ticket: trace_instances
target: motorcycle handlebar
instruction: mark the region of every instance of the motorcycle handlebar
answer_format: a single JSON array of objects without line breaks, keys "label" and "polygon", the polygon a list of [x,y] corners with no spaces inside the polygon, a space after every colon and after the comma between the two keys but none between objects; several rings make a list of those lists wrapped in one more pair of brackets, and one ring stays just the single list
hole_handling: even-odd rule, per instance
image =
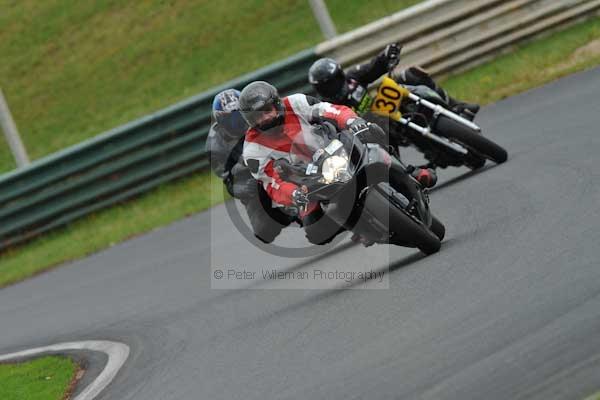
[{"label": "motorcycle handlebar", "polygon": [[396,43],[399,49],[398,55],[392,59],[388,62],[388,73],[391,73],[395,67],[399,64],[401,56],[401,52],[403,47],[403,45],[399,43]]}]

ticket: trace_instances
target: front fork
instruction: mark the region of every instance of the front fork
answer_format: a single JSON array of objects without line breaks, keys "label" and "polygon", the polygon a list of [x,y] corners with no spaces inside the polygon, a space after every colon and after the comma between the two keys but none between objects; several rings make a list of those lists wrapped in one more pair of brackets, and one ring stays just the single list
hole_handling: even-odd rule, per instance
[{"label": "front fork", "polygon": [[[429,126],[424,127],[413,122],[411,118],[406,118],[402,117],[397,121],[401,124],[419,133],[423,137],[433,142],[437,143],[458,153],[464,156],[469,153],[468,149],[458,143],[454,142],[443,136],[438,135],[432,132]],[[481,128],[472,122],[453,112],[448,110],[439,104],[435,104],[414,94],[409,92],[408,98],[414,102],[417,106],[421,105],[433,111],[433,115],[434,121],[442,115],[466,126],[480,133]]]},{"label": "front fork", "polygon": [[401,117],[399,123],[406,126],[411,129],[421,134],[421,136],[431,141],[435,142],[456,152],[462,155],[467,155],[468,151],[465,147],[444,137],[431,132],[430,126],[425,127],[415,124],[412,120]]},{"label": "front fork", "polygon": [[439,115],[443,115],[455,121],[467,126],[475,131],[480,132],[481,128],[477,125],[471,121],[451,111],[450,111],[438,104],[435,104],[412,93],[409,92],[408,98],[413,101],[418,105],[423,105],[423,106],[432,110],[434,114],[434,117],[436,120]]}]

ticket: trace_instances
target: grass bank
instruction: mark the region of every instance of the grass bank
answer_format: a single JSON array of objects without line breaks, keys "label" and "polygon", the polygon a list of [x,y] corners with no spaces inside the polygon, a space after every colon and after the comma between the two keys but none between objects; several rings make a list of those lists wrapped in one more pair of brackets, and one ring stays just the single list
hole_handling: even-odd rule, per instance
[{"label": "grass bank", "polygon": [[[127,2],[112,0],[86,1],[64,0],[28,0],[12,1],[0,0],[0,56],[0,86],[3,90],[30,157],[36,159],[191,96],[211,87],[317,44],[322,37],[307,0],[231,0],[227,2],[202,0],[140,0]],[[339,31],[343,32],[416,3],[421,0],[372,0],[368,2],[329,0],[327,4]],[[15,167],[7,146],[0,140],[0,173]]]},{"label": "grass bank", "polygon": [[446,89],[456,97],[460,99],[473,99],[482,104],[487,104],[541,85],[565,76],[600,64],[600,19],[598,17],[574,26],[568,29],[519,47],[513,52],[500,57],[488,63],[456,76],[446,79],[441,82]]},{"label": "grass bank", "polygon": [[56,356],[50,356],[20,363],[0,363],[0,398],[17,400],[21,399],[34,400],[61,400],[66,398],[70,393],[78,370],[78,366],[74,361],[69,358]]},{"label": "grass bank", "polygon": [[600,400],[600,392],[599,392],[595,394],[590,396],[583,400]]},{"label": "grass bank", "polygon": [[[165,185],[130,202],[97,213],[82,219],[63,229],[51,233],[28,244],[0,255],[0,286],[15,282],[67,260],[78,258],[153,228],[167,224],[184,216],[208,208],[215,202],[208,193],[212,190],[221,191],[219,183],[204,173]],[[600,38],[600,18],[596,18],[534,42],[515,48],[514,52],[500,57],[484,65],[445,80],[443,84],[456,97],[485,104],[545,83],[570,73],[600,64],[600,49],[598,45]]]}]

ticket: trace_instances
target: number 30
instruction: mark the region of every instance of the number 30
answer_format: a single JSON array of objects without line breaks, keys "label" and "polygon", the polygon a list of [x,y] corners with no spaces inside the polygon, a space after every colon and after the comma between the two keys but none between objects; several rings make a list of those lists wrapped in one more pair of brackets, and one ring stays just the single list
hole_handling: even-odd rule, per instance
[{"label": "number 30", "polygon": [[[392,113],[395,109],[396,108],[396,104],[393,102],[386,101],[383,99],[378,99],[375,103],[376,107],[383,110],[386,112]],[[386,108],[387,106],[391,107],[388,111]]]}]

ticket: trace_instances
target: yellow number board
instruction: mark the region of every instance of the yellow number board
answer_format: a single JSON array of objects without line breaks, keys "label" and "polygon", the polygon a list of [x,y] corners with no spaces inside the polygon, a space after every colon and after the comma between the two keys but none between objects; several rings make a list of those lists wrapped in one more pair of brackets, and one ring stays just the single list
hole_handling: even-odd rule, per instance
[{"label": "yellow number board", "polygon": [[379,115],[386,116],[397,121],[401,118],[401,114],[399,110],[402,99],[408,95],[407,89],[403,87],[390,78],[385,76],[378,88],[376,96],[371,106],[371,111]]}]

